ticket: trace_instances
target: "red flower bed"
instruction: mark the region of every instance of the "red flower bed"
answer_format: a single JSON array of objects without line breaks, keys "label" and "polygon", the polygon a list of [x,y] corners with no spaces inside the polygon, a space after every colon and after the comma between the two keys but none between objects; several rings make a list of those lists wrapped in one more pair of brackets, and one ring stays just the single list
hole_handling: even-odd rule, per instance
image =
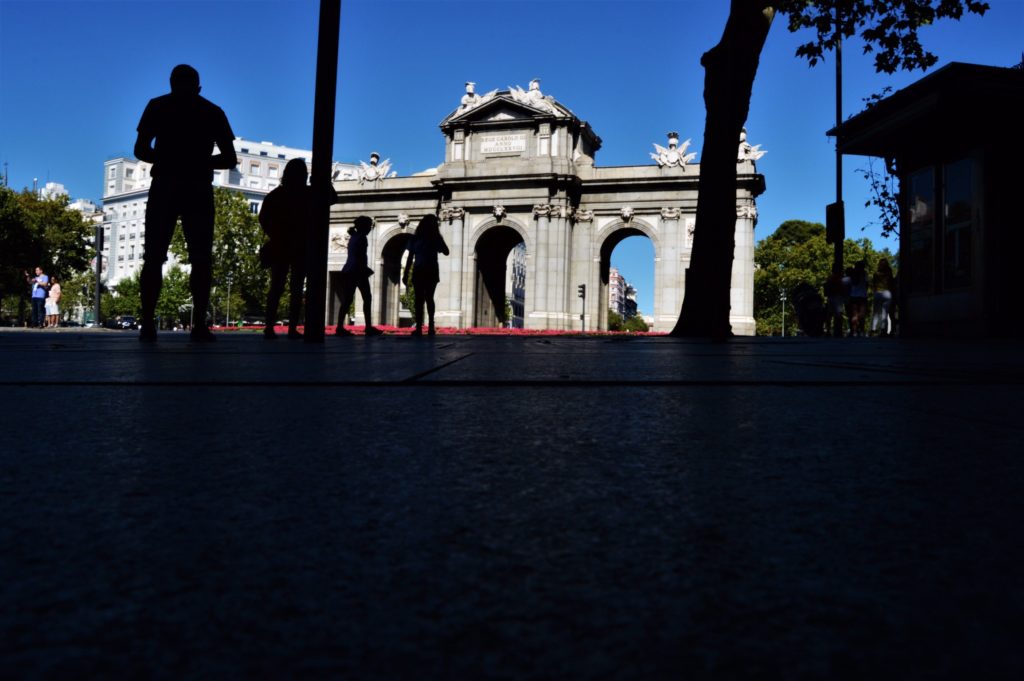
[{"label": "red flower bed", "polygon": [[[512,336],[529,337],[552,336],[662,336],[667,334],[660,332],[589,331],[524,329],[489,327],[475,327],[464,329],[449,327],[437,327],[437,335],[441,336],[454,335],[477,336]],[[413,329],[409,327],[402,328],[380,324],[378,328],[387,335],[411,335]],[[219,332],[232,331],[262,331],[265,327],[261,326],[223,327],[216,326],[212,329]],[[349,326],[345,327],[355,335],[364,335],[365,326]],[[325,326],[325,335],[334,335],[337,326]],[[287,326],[274,326],[275,331],[279,334],[287,334]],[[299,325],[300,332],[305,328]]]}]

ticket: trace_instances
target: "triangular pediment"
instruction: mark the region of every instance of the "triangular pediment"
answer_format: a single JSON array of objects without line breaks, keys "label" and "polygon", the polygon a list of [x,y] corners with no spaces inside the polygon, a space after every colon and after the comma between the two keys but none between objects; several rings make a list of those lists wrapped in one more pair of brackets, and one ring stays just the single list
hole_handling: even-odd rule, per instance
[{"label": "triangular pediment", "polygon": [[449,114],[441,123],[441,127],[458,124],[540,119],[574,117],[570,111],[550,98],[538,103],[536,106],[515,100],[507,90],[488,95],[486,100],[475,105],[461,106]]}]

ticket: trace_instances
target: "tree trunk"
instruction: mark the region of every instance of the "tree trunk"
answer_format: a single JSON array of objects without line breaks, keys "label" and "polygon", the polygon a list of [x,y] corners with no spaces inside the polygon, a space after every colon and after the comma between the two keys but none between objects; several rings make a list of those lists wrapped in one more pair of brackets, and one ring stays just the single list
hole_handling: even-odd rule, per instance
[{"label": "tree trunk", "polygon": [[729,322],[731,275],[735,243],[737,155],[740,134],[747,117],[753,84],[762,50],[774,13],[765,0],[732,0],[727,24],[719,44],[704,54],[701,61],[706,70],[704,94],[706,109],[705,135],[700,164],[699,192],[691,264],[686,273],[685,295],[679,320],[670,335],[680,337],[708,337],[718,339],[732,335]]}]

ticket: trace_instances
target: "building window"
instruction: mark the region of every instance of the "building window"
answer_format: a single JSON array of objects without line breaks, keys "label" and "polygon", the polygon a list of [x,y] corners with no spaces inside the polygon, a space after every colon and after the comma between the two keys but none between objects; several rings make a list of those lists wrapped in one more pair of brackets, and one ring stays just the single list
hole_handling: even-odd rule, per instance
[{"label": "building window", "polygon": [[265,151],[260,151],[259,154],[261,156],[266,156],[269,154]]},{"label": "building window", "polygon": [[285,159],[286,158],[284,154],[277,154],[277,158],[281,159]]},{"label": "building window", "polygon": [[112,165],[109,169],[108,176],[111,180],[112,179],[116,178],[116,167]]},{"label": "building window", "polygon": [[247,148],[242,148],[240,149],[241,153],[249,153],[249,149]]},{"label": "building window", "polygon": [[935,176],[933,168],[926,168],[911,174],[908,209],[910,233],[910,260],[911,290],[918,293],[932,292],[933,286],[934,240],[935,218]]},{"label": "building window", "polygon": [[257,202],[250,202],[250,212],[253,214],[258,214],[259,210],[259,203]]},{"label": "building window", "polygon": [[268,176],[271,178],[276,178],[280,175],[278,173],[279,171],[279,165],[275,164],[268,164]]},{"label": "building window", "polygon": [[126,168],[125,174],[126,178],[133,178],[134,176],[134,170],[131,168]]},{"label": "building window", "polygon": [[250,162],[249,169],[249,173],[253,175],[260,175],[260,162]]},{"label": "building window", "polygon": [[972,226],[972,168],[970,159],[963,159],[944,165],[943,208],[943,288],[959,288],[970,286],[972,282],[972,242],[971,238]]}]

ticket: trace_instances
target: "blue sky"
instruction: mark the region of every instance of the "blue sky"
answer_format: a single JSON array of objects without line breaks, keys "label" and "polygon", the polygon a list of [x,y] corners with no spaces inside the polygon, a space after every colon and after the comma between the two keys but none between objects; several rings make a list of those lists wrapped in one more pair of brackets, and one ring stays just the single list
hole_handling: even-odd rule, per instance
[{"label": "blue sky", "polygon": [[[676,129],[700,153],[704,122],[702,53],[718,42],[728,11],[726,0],[623,1],[559,0],[343,0],[335,159],[353,163],[378,150],[402,176],[440,164],[444,149],[437,123],[458,104],[466,80],[476,81],[480,92],[541,79],[541,88],[588,121],[603,140],[598,165],[648,164],[652,143],[664,144],[665,132]],[[139,116],[149,98],[165,93],[171,67],[188,62],[200,70],[204,95],[224,108],[237,135],[303,148],[311,145],[318,3],[310,0],[81,0],[72,2],[0,0],[0,163],[6,162],[12,188],[31,186],[34,178],[62,182],[74,198],[101,198],[103,160],[130,153]],[[834,150],[824,132],[834,124],[834,63],[810,67],[793,53],[805,35],[788,33],[784,16],[775,22],[763,53],[747,125],[751,142],[770,152],[757,164],[769,187],[759,201],[758,240],[788,219],[824,221],[824,206],[834,199]],[[1024,0],[992,0],[986,17],[939,23],[922,31],[923,42],[945,63],[956,60],[1010,67],[1020,61],[1024,46]],[[844,116],[862,109],[862,98],[888,85],[899,89],[923,74],[875,75],[870,58],[853,42],[844,49]],[[640,310],[651,312],[653,251],[645,238],[623,241],[612,260],[639,289]],[[871,210],[862,208],[868,190],[854,171],[864,163],[853,157],[845,162],[844,183],[848,232],[882,244]]]}]

